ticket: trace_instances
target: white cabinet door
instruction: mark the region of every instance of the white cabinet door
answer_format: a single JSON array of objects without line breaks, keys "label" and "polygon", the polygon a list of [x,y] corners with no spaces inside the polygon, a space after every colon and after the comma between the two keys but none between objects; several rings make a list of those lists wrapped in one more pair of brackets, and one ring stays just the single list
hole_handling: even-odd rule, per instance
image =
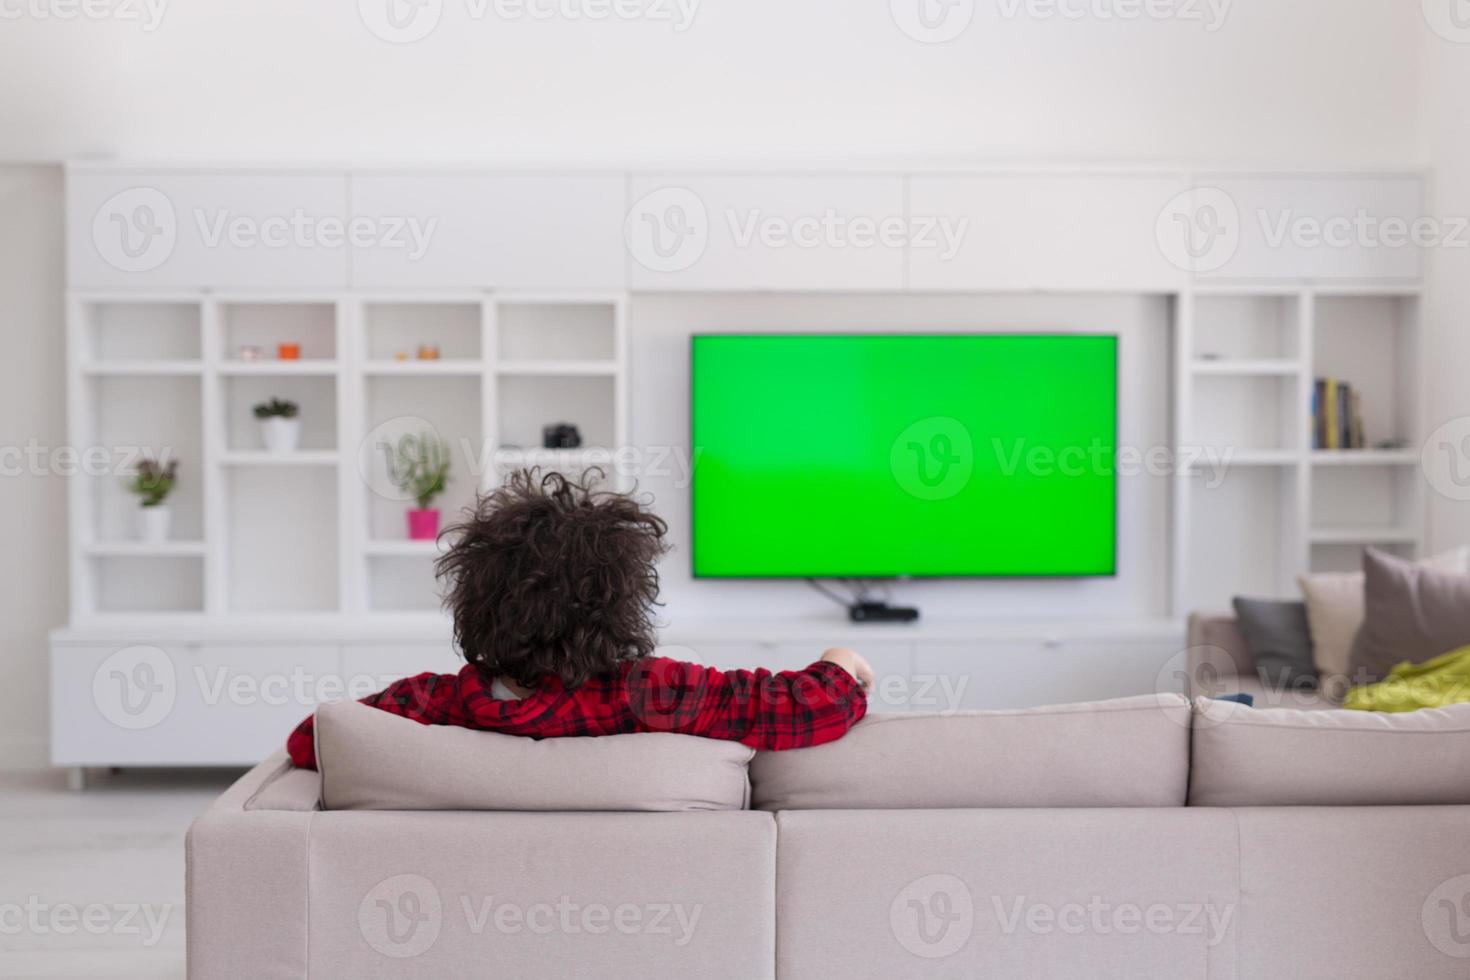
[{"label": "white cabinet door", "polygon": [[913,176],[909,186],[910,221],[963,230],[953,248],[911,248],[909,262],[909,287],[914,290],[1061,289],[1117,292],[1168,291],[1182,287],[1187,272],[1171,263],[1156,241],[1156,221],[1171,199],[1189,188],[1184,176],[1083,176],[958,175],[954,176]]},{"label": "white cabinet door", "polygon": [[937,688],[965,710],[1011,709],[1128,697],[1180,689],[1173,658],[1178,654],[1181,644],[1154,639],[1136,641],[1003,643],[978,641],[972,644],[934,644],[915,647],[915,678],[937,678]]},{"label": "white cabinet door", "polygon": [[1192,229],[1201,279],[1370,279],[1415,280],[1421,276],[1422,249],[1412,243],[1416,221],[1421,233],[1434,239],[1455,238],[1466,248],[1466,229],[1440,219],[1427,223],[1422,179],[1412,176],[1356,177],[1329,176],[1253,177],[1223,175],[1197,177],[1190,204],[1174,220],[1176,229]]},{"label": "white cabinet door", "polygon": [[626,227],[633,290],[728,290],[901,291],[905,237],[902,178],[895,176],[747,176],[635,175]]},{"label": "white cabinet door", "polygon": [[122,646],[58,645],[52,649],[52,760],[55,765],[253,765],[284,746],[287,736],[322,700],[333,699],[342,688],[338,648],[334,646],[278,646],[226,647],[127,645]]},{"label": "white cabinet door", "polygon": [[431,645],[356,644],[343,647],[343,669],[350,686],[349,696],[357,700],[382,690],[390,684],[403,678],[427,672],[446,674],[456,674],[466,665],[448,642]]},{"label": "white cabinet door", "polygon": [[343,176],[278,173],[192,174],[121,172],[73,172],[67,182],[68,281],[77,288],[118,287],[179,288],[234,287],[342,289],[347,286],[347,178]]},{"label": "white cabinet door", "polygon": [[350,180],[353,214],[400,223],[410,237],[406,247],[380,242],[352,249],[352,285],[365,288],[420,287],[457,287],[501,289],[580,288],[624,289],[626,264],[622,235],[627,181],[623,175],[362,175]]}]

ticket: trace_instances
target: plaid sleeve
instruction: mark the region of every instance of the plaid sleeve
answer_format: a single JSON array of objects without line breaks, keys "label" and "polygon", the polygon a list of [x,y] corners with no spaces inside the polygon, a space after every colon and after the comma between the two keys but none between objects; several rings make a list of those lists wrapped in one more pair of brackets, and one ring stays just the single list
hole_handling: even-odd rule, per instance
[{"label": "plaid sleeve", "polygon": [[629,673],[627,683],[628,703],[644,730],[672,732],[735,741],[761,750],[780,750],[818,745],[838,739],[867,712],[866,692],[846,670],[832,663],[820,661],[802,670],[776,673],[763,669],[726,671],[667,659],[651,659]]},{"label": "plaid sleeve", "polygon": [[[362,699],[361,703],[426,724],[445,723],[457,676],[424,673],[392,683],[382,691]],[[295,767],[315,770],[314,714],[305,719],[287,738],[287,751]]]}]

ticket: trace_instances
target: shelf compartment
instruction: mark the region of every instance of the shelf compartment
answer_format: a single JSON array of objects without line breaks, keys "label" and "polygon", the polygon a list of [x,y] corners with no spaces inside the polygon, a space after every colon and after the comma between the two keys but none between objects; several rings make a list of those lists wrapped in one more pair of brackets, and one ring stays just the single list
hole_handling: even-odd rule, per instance
[{"label": "shelf compartment", "polygon": [[203,436],[201,424],[202,384],[200,377],[174,376],[110,376],[96,378],[90,386],[90,419],[86,427],[93,445],[107,448],[111,462],[104,474],[82,478],[92,480],[90,533],[86,537],[93,541],[128,541],[136,537],[138,500],[126,487],[141,456],[172,459],[179,464],[177,484],[166,501],[172,512],[172,531],[178,538],[191,540],[203,538]]},{"label": "shelf compartment", "polygon": [[415,359],[419,347],[423,345],[438,346],[442,360],[464,360],[477,362],[482,359],[481,306],[477,303],[426,302],[368,302],[363,309],[365,337],[363,349],[369,361],[392,362],[399,352]]},{"label": "shelf compartment", "polygon": [[1334,466],[1314,468],[1311,489],[1311,540],[1315,542],[1406,542],[1418,539],[1410,530],[1419,524],[1420,502],[1419,483],[1422,477],[1417,467],[1384,464],[1346,467]]},{"label": "shelf compartment", "polygon": [[[1297,294],[1250,293],[1232,294],[1197,294],[1194,299],[1193,349],[1188,354],[1198,363],[1219,363],[1231,361],[1294,361],[1302,352],[1300,321],[1301,300]],[[1205,361],[1212,357],[1219,361]]]},{"label": "shelf compartment", "polygon": [[1296,451],[1301,449],[1306,425],[1298,393],[1300,388],[1297,376],[1201,375],[1195,379],[1193,403],[1190,410],[1189,444],[1230,448],[1239,456],[1265,451]]},{"label": "shelf compartment", "polygon": [[337,472],[323,467],[252,466],[230,469],[224,482],[226,505],[225,521],[228,535],[226,597],[229,612],[329,612],[339,609]]},{"label": "shelf compartment", "polygon": [[497,305],[498,361],[614,361],[617,357],[617,305],[606,301],[572,302],[534,302],[504,301]]},{"label": "shelf compartment", "polygon": [[616,382],[612,377],[568,377],[508,376],[501,378],[498,386],[498,414],[501,422],[496,445],[509,449],[529,449],[541,446],[543,426],[554,423],[576,424],[585,446],[611,446],[616,444]]},{"label": "shelf compartment", "polygon": [[1228,470],[1222,481],[1215,485],[1208,475],[1192,476],[1187,487],[1189,523],[1185,529],[1189,553],[1197,557],[1181,570],[1184,600],[1188,609],[1227,609],[1234,595],[1287,598],[1296,594],[1294,577],[1299,565],[1301,538],[1296,526],[1298,503],[1298,469],[1279,467],[1250,467]]},{"label": "shelf compartment", "polygon": [[280,343],[295,343],[301,346],[300,359],[334,361],[337,357],[336,330],[336,305],[329,302],[264,302],[236,301],[222,304],[220,308],[221,348],[218,353],[222,361],[240,363],[265,363],[245,361],[238,356],[241,347],[247,345],[260,348],[263,357],[275,359]]},{"label": "shelf compartment", "polygon": [[381,554],[369,556],[367,566],[367,598],[369,610],[375,612],[431,612],[441,608],[442,602],[437,581],[434,576],[432,554]]},{"label": "shelf compartment", "polygon": [[92,589],[96,611],[105,614],[179,613],[198,613],[204,610],[203,559],[197,556],[99,554],[89,558]]},{"label": "shelf compartment", "polygon": [[337,408],[336,379],[330,376],[248,374],[227,376],[223,384],[223,401],[226,414],[226,447],[229,452],[250,451],[263,448],[260,426],[253,413],[254,406],[276,398],[294,402],[300,407],[300,451],[334,449],[337,441]]},{"label": "shelf compartment", "polygon": [[1410,446],[1419,444],[1418,363],[1417,299],[1394,296],[1332,295],[1317,297],[1313,372],[1316,377],[1330,377],[1349,384],[1359,393],[1366,442],[1369,446],[1389,440],[1405,440]]},{"label": "shelf compartment", "polygon": [[174,362],[178,361],[197,362],[202,359],[201,306],[196,302],[91,302],[83,304],[84,318],[83,338],[85,345],[80,358],[86,363],[106,363],[124,361]]},{"label": "shelf compartment", "polygon": [[449,444],[451,468],[446,492],[434,502],[446,524],[474,501],[483,471],[490,465],[483,431],[481,382],[475,377],[445,376],[374,376],[366,379],[364,390],[365,422],[368,434],[357,450],[356,465],[367,495],[365,535],[368,541],[404,541],[407,535],[406,512],[416,504],[394,485],[388,476],[388,453],[402,436],[429,431]]}]

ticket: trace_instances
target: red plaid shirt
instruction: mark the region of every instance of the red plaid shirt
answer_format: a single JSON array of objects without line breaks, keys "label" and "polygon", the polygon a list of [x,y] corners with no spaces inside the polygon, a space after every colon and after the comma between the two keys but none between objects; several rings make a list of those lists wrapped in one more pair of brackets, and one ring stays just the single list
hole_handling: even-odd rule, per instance
[{"label": "red plaid shirt", "polygon": [[[672,732],[740,742],[757,749],[779,750],[817,745],[838,739],[867,712],[866,693],[847,671],[832,663],[819,661],[800,671],[737,670],[729,672],[659,657],[624,663],[617,674],[594,679],[570,691],[555,677],[521,700],[500,700],[491,693],[491,681],[469,664],[457,674],[421,674],[401,680],[361,702],[425,724],[450,725],[540,738],[652,732]],[[288,738],[287,749],[295,766],[315,769],[314,718],[308,717]]]}]

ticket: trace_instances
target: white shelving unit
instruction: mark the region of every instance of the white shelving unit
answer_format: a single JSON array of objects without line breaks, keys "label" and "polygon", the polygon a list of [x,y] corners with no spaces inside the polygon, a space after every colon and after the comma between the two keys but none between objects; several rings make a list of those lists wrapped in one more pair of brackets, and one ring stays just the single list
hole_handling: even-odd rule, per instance
[{"label": "white shelving unit", "polygon": [[[1418,472],[1422,429],[1419,290],[1401,286],[1239,286],[1194,287],[1180,296],[1175,336],[1175,433],[1178,452],[1225,462],[1224,479],[1205,464],[1178,474],[1174,501],[1172,611],[1227,607],[1233,595],[1295,596],[1299,573],[1359,568],[1361,549],[1369,544],[1412,556],[1420,553],[1424,538],[1424,488]],[[1368,447],[1360,450],[1313,450],[1311,412],[1314,379],[1326,376],[1349,382],[1361,393]],[[1411,448],[1370,448],[1394,440]]]},{"label": "white shelving unit", "polygon": [[[408,432],[430,429],[451,445],[452,472],[447,494],[435,502],[446,521],[519,462],[573,466],[591,452],[538,450],[542,424],[571,422],[608,451],[627,442],[625,297],[621,294],[280,295],[191,293],[105,294],[78,291],[69,297],[71,441],[75,446],[106,447],[115,463],[105,475],[70,481],[73,624],[152,618],[162,626],[181,618],[340,616],[430,612],[439,605],[432,573],[437,543],[407,540],[405,512],[411,505],[389,487],[382,444]],[[174,538],[158,544],[136,540],[126,473],[140,451],[155,456],[166,451],[180,461],[180,482],[170,500]],[[289,455],[263,449],[252,407],[273,396],[301,405],[301,445]],[[276,359],[281,343],[300,344],[300,359]],[[439,359],[418,359],[419,346],[437,346]],[[241,358],[244,345],[258,349],[262,359]]]}]

